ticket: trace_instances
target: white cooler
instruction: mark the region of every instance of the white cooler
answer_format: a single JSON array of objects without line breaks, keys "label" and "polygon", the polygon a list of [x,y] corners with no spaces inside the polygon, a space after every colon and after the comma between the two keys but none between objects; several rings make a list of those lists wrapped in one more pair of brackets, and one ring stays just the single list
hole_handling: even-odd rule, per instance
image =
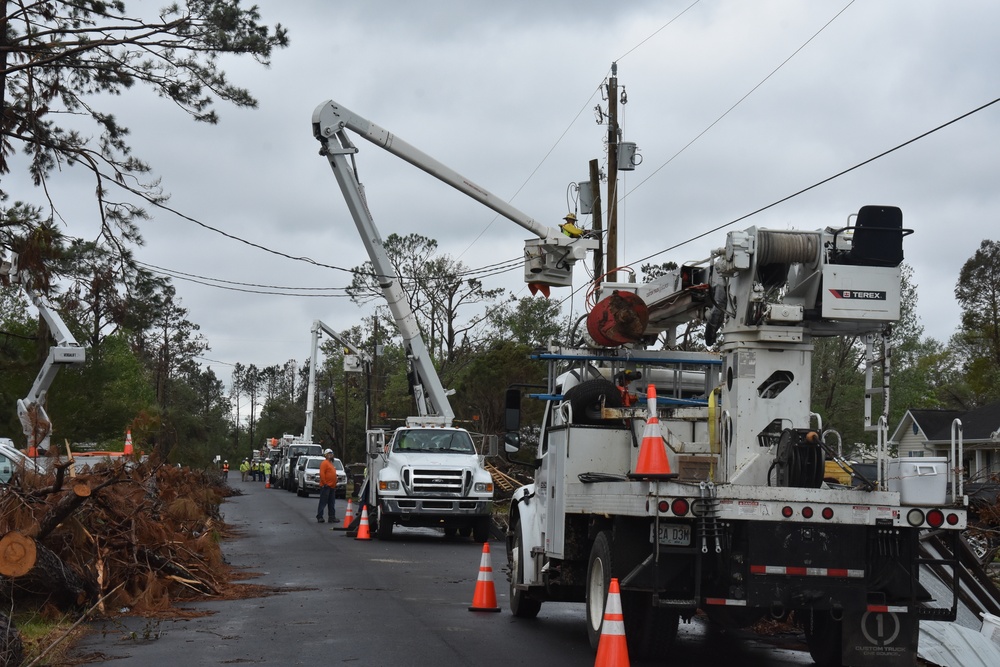
[{"label": "white cooler", "polygon": [[942,505],[946,502],[948,457],[902,457],[889,460],[887,484],[889,492],[900,492],[900,502],[904,505]]}]

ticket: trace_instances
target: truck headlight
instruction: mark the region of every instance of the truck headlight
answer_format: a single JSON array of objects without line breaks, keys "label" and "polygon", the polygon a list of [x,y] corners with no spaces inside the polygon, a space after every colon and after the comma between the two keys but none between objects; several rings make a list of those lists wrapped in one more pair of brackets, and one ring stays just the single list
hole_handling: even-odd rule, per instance
[{"label": "truck headlight", "polygon": [[491,483],[479,482],[474,484],[474,491],[480,493],[493,492],[493,484]]},{"label": "truck headlight", "polygon": [[399,482],[395,480],[387,481],[383,481],[379,480],[379,490],[385,491],[388,490],[399,490]]}]

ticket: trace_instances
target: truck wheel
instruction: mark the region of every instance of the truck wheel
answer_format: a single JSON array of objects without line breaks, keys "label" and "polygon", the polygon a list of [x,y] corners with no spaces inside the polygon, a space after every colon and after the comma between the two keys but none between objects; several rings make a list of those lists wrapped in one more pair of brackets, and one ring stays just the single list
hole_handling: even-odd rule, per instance
[{"label": "truck wheel", "polygon": [[391,517],[383,516],[379,509],[376,529],[376,536],[381,540],[387,540],[391,539],[393,530],[393,523]]},{"label": "truck wheel", "polygon": [[514,617],[530,619],[536,617],[540,609],[541,601],[532,597],[527,591],[517,588],[514,584],[523,584],[523,548],[519,525],[515,523],[514,530],[515,536],[513,546],[508,554],[508,562],[510,574],[510,581],[509,602],[511,611]]},{"label": "truck wheel", "polygon": [[807,619],[804,629],[807,644],[812,658],[818,667],[839,667],[842,663],[842,621],[833,619],[828,612],[814,611],[811,619]]},{"label": "truck wheel", "polygon": [[300,489],[296,491],[296,495],[299,497],[303,497],[307,495],[308,494],[304,494],[302,490]]},{"label": "truck wheel", "polygon": [[570,402],[573,413],[573,420],[580,424],[598,424],[606,422],[601,416],[601,406],[612,408],[622,407],[622,397],[614,383],[603,379],[595,379],[583,382],[569,389],[564,395],[564,399]]},{"label": "truck wheel", "polygon": [[590,552],[587,570],[586,587],[586,609],[588,637],[592,648],[596,650],[599,644],[603,623],[607,595],[612,573],[611,550],[611,532],[606,530],[598,533]]},{"label": "truck wheel", "polygon": [[490,530],[492,519],[490,516],[484,516],[475,518],[472,530],[472,536],[474,541],[478,543],[483,543],[488,541],[490,536]]}]

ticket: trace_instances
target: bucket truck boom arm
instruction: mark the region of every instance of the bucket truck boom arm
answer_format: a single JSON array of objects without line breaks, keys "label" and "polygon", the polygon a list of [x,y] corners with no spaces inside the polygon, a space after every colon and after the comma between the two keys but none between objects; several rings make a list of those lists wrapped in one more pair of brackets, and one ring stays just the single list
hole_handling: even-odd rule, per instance
[{"label": "bucket truck boom arm", "polygon": [[[306,418],[303,438],[304,442],[312,442],[312,431],[315,400],[316,372],[318,360],[318,352],[320,335],[324,332],[353,354],[360,358],[361,362],[366,365],[370,363],[370,357],[364,352],[342,337],[320,320],[315,320],[311,328],[312,338],[310,363],[309,380],[307,391]],[[366,415],[366,425],[368,420]]]},{"label": "bucket truck boom arm", "polygon": [[372,263],[377,281],[382,289],[417,376],[413,388],[419,416],[425,423],[431,421],[451,425],[454,414],[423,342],[412,310],[408,304],[366,202],[362,186],[348,157],[358,152],[347,133],[348,129],[475,199],[538,236],[526,243],[525,280],[540,285],[565,286],[571,284],[573,263],[584,256],[586,251],[597,247],[598,240],[563,236],[558,228],[543,225],[394,135],[332,101],[325,101],[315,109],[312,119],[314,137],[321,142],[320,154],[327,157]]},{"label": "bucket truck boom arm", "polygon": [[59,370],[64,365],[85,363],[85,348],[79,344],[52,305],[32,287],[29,277],[17,268],[17,255],[13,254],[10,262],[0,255],[0,275],[8,275],[12,283],[19,283],[39,312],[55,341],[28,394],[17,402],[17,413],[27,440],[27,447],[29,451],[37,447],[47,447],[50,439],[51,423],[44,408],[47,392]]}]

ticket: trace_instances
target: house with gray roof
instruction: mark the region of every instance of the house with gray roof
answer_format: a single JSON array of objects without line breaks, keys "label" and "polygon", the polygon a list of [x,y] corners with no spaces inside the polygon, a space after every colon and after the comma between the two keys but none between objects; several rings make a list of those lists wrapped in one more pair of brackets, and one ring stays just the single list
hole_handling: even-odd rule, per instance
[{"label": "house with gray roof", "polygon": [[963,465],[968,481],[986,481],[990,475],[1000,475],[1000,401],[970,411],[931,409],[914,409],[908,410],[889,439],[890,445],[896,445],[899,457],[950,457],[953,440],[957,444],[960,439],[963,446]]}]

